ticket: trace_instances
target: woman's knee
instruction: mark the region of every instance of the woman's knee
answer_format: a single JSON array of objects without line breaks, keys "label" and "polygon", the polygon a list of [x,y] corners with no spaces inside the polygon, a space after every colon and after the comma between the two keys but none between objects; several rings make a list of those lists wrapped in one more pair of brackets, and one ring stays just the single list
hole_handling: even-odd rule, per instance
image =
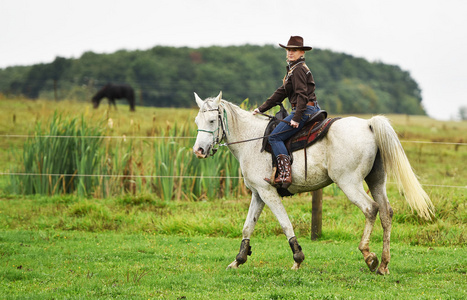
[{"label": "woman's knee", "polygon": [[268,137],[269,144],[270,143],[274,143],[282,141],[282,140],[279,135],[272,135]]}]

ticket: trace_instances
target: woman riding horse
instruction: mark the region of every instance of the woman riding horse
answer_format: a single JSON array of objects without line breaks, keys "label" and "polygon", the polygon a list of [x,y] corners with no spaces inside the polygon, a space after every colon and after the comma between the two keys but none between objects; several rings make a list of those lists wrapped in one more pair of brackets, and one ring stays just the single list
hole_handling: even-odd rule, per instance
[{"label": "woman riding horse", "polygon": [[291,114],[284,119],[290,123],[281,122],[273,131],[269,137],[269,142],[276,158],[279,171],[280,172],[276,179],[272,178],[269,181],[274,185],[280,186],[286,189],[292,184],[291,160],[288,152],[285,146],[284,141],[291,137],[301,129],[311,116],[320,109],[315,94],[315,82],[312,74],[305,62],[305,51],[310,51],[312,47],[303,45],[303,38],[299,36],[291,36],[286,46],[281,44],[278,44],[287,51],[287,73],[283,80],[283,85],[276,90],[272,96],[268,99],[259,107],[254,110],[252,114],[262,113],[279,104],[287,97],[293,108]]},{"label": "woman riding horse", "polygon": [[[368,120],[352,117],[340,118],[334,122],[325,136],[304,151],[295,152],[292,170],[294,178],[287,190],[292,194],[315,191],[335,182],[351,202],[361,210],[366,220],[359,247],[365,262],[371,271],[381,274],[389,274],[388,265],[390,261],[390,241],[393,212],[386,192],[387,172],[391,173],[403,192],[408,204],[423,217],[430,219],[433,214],[434,209],[429,197],[423,189],[413,171],[395,132],[387,119],[382,116],[375,116]],[[262,136],[269,121],[259,116],[255,116],[233,104],[221,99],[222,93],[215,97],[202,101],[195,92],[195,98],[200,110],[195,120],[199,131],[192,151],[200,158],[205,158],[215,154],[218,146],[226,145],[239,162],[245,184],[252,192],[250,207],[244,224],[240,249],[235,259],[227,268],[236,268],[247,261],[247,256],[251,254],[250,238],[264,207],[268,206],[277,218],[293,252],[294,269],[298,269],[305,257],[295,235],[292,225],[276,188],[264,181],[265,176],[271,175],[271,154],[260,151],[262,144]],[[376,254],[370,251],[370,237],[378,212],[383,230],[383,248],[380,265]],[[363,181],[365,181],[373,199],[364,189]]]}]

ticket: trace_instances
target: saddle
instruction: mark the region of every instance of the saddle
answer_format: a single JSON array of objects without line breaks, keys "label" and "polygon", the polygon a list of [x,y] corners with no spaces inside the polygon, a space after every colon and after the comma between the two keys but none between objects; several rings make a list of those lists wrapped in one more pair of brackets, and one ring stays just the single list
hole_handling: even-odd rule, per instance
[{"label": "saddle", "polygon": [[[306,148],[317,142],[326,135],[330,127],[336,120],[340,119],[340,117],[334,118],[327,118],[327,112],[324,110],[320,110],[312,115],[301,130],[285,141],[285,145],[291,158],[291,162],[293,162],[293,152],[304,148],[305,160],[305,166],[307,165]],[[268,137],[274,129],[288,114],[281,104],[280,110],[270,121],[265,130],[261,152],[267,151],[272,154],[273,174],[271,178],[275,178],[277,175],[277,160],[272,151],[272,149],[268,141]],[[277,190],[282,197],[293,195],[287,189],[279,188]],[[307,176],[307,169],[305,168],[305,179]]]},{"label": "saddle", "polygon": [[[291,154],[298,150],[306,148],[310,146],[324,137],[332,124],[332,123],[341,118],[327,118],[327,112],[324,110],[320,110],[314,114],[313,114],[301,130],[285,141],[285,145],[290,155]],[[271,119],[265,130],[261,152],[268,151],[266,152],[272,153],[272,149],[268,141],[268,138],[271,133],[279,123],[284,118],[288,115],[281,105],[281,110],[277,113],[275,117]]]}]

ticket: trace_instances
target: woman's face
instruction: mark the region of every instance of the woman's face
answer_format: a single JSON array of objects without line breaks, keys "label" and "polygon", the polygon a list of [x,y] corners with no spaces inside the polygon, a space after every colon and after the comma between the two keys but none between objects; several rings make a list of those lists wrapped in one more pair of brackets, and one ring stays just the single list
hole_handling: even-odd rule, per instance
[{"label": "woman's face", "polygon": [[304,55],[305,51],[296,49],[286,49],[287,53],[287,59],[290,61],[295,61],[297,60]]}]

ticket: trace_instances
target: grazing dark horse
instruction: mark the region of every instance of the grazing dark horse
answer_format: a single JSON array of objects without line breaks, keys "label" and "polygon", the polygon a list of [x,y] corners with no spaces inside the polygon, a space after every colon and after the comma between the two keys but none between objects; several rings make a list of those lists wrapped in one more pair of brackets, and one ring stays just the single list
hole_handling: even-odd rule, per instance
[{"label": "grazing dark horse", "polygon": [[103,87],[93,96],[92,100],[94,109],[98,107],[100,102],[103,98],[108,98],[109,102],[109,107],[112,103],[116,107],[115,99],[120,99],[125,98],[128,100],[130,107],[130,111],[135,111],[135,101],[134,90],[130,85],[126,84],[117,85],[115,84],[108,84]]}]

